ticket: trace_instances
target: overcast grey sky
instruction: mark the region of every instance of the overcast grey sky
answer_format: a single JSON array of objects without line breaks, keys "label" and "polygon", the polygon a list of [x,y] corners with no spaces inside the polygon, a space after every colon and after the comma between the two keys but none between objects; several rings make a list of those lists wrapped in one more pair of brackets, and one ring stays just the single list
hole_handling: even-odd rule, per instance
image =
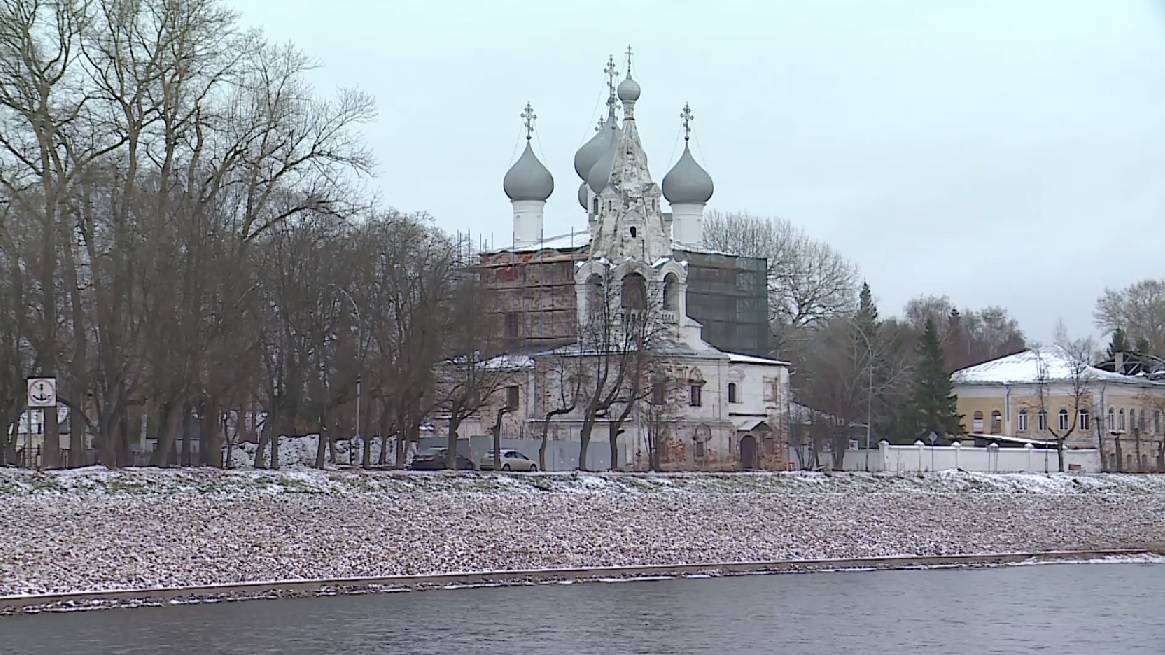
[{"label": "overcast grey sky", "polygon": [[899,312],[907,300],[921,293],[948,294],[959,306],[1005,305],[1032,339],[1047,340],[1061,316],[1074,335],[1093,331],[1092,306],[1103,289],[1165,274],[1165,0],[833,1],[631,1],[618,2],[474,1],[239,0],[244,23],[260,27],[275,41],[292,41],[322,65],[312,78],[321,92],[356,85],[376,97],[381,117],[365,130],[379,162],[372,186],[387,205],[431,212],[442,227],[492,234],[497,244],[509,243],[511,211],[501,188],[502,175],[519,152],[521,107],[529,99],[538,114],[537,150],[557,183],[547,207],[546,234],[585,228],[585,216],[575,199],[574,150],[590,136],[604,96],[602,68],[607,56],[633,44],[635,76],[644,89],[636,113],[654,177],[659,181],[680,153],[679,109],[689,100],[695,114],[694,153],[717,183],[711,208],[786,217],[854,260],[873,288],[885,315]]}]

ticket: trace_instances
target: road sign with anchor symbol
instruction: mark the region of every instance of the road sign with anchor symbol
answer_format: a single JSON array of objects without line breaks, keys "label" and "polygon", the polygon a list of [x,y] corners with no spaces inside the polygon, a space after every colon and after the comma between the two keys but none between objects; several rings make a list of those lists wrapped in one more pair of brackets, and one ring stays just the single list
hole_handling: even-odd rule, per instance
[{"label": "road sign with anchor symbol", "polygon": [[28,378],[28,392],[27,403],[29,408],[48,408],[57,406],[56,387],[56,378]]}]

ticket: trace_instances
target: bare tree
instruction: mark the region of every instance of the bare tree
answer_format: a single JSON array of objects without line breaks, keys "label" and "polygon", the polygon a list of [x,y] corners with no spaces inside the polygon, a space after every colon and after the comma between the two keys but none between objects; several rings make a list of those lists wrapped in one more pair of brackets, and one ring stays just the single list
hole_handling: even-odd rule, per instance
[{"label": "bare tree", "polygon": [[799,401],[810,408],[809,435],[813,441],[815,454],[822,453],[827,442],[834,455],[834,468],[841,468],[841,458],[849,444],[850,425],[864,421],[871,382],[868,366],[875,362],[866,360],[870,351],[862,339],[858,338],[852,322],[842,317],[814,329],[811,344],[793,380],[794,392]]},{"label": "bare tree", "polygon": [[411,216],[391,212],[375,217],[358,229],[357,283],[351,293],[364,308],[361,312],[368,336],[367,387],[380,401],[386,433],[395,432],[395,466],[404,465],[406,443],[417,440],[421,423],[436,403],[433,374],[435,366],[442,357],[445,301],[454,288],[454,246],[445,236],[436,230],[427,216]]},{"label": "bare tree", "polygon": [[998,306],[990,306],[977,310],[966,308],[958,311],[947,296],[922,295],[909,301],[904,310],[904,318],[911,327],[921,334],[928,319],[933,320],[943,344],[944,358],[951,372],[956,370],[1020,352],[1025,349],[1025,337],[1016,320],[1010,317],[1006,309]]},{"label": "bare tree", "polygon": [[[274,47],[239,27],[235,13],[218,1],[108,0],[46,2],[7,0],[0,2],[0,204],[36,230],[36,242],[21,242],[21,267],[28,282],[21,293],[38,327],[25,340],[35,354],[27,368],[55,374],[72,421],[70,464],[84,461],[85,433],[93,433],[101,461],[113,467],[128,462],[129,408],[156,413],[154,464],[178,460],[174,441],[183,434],[181,461],[190,464],[194,415],[202,417],[201,463],[216,464],[221,438],[217,417],[224,399],[255,380],[255,340],[247,338],[248,266],[256,242],[273,229],[300,215],[350,216],[361,206],[360,194],[348,192],[347,177],[370,170],[369,152],[352,128],[374,115],[370,98],[356,91],[341,91],[333,101],[317,100],[303,81],[312,64],[292,47]],[[45,459],[50,466],[59,464],[56,416],[46,424]]]},{"label": "bare tree", "polygon": [[582,359],[573,347],[559,347],[548,356],[535,358],[535,370],[534,375],[541,378],[541,383],[534,386],[542,390],[541,403],[542,418],[540,426],[540,442],[538,456],[539,469],[545,471],[550,427],[555,418],[573,413],[578,405],[582,390],[583,378]]},{"label": "bare tree", "polygon": [[[89,96],[79,85],[81,74],[77,67],[80,34],[88,19],[83,2],[40,3],[34,0],[7,0],[0,5],[0,153],[5,160],[0,165],[0,186],[23,214],[39,226],[39,254],[33,259],[39,297],[39,317],[34,344],[37,354],[35,366],[41,373],[60,374],[59,329],[61,321],[58,271],[59,251],[67,224],[62,222],[62,211],[73,175],[116,145],[100,141],[85,118]],[[49,467],[60,466],[57,414],[46,411],[44,426],[44,464]],[[80,396],[75,389],[65,391],[73,398]]]},{"label": "bare tree", "polygon": [[617,279],[611,269],[605,268],[602,273],[595,273],[586,281],[587,315],[581,325],[579,343],[581,366],[578,404],[582,411],[580,434],[579,468],[586,471],[588,450],[594,427],[600,419],[606,419],[612,469],[618,466],[618,439],[622,426],[640,400],[650,393],[650,378],[657,355],[655,351],[666,335],[667,329],[662,320],[662,289],[650,288],[640,273],[628,273]]},{"label": "bare tree", "polygon": [[[1091,397],[1094,374],[1090,363],[1093,351],[1091,339],[1062,340],[1053,347],[1054,359],[1049,361],[1044,350],[1038,347],[1032,350],[1036,359],[1037,368],[1035,408],[1040,416],[1046,417],[1048,431],[1056,441],[1058,457],[1058,471],[1065,472],[1065,442],[1078,428],[1082,410],[1091,410]],[[1052,395],[1065,397],[1067,406],[1059,408],[1054,416],[1049,412]],[[1058,387],[1064,390],[1063,394],[1053,391]]]},{"label": "bare tree", "polygon": [[492,397],[518,378],[518,370],[498,348],[496,327],[489,324],[489,316],[481,305],[483,295],[475,281],[466,274],[457,284],[451,296],[447,301],[449,310],[444,325],[444,340],[445,356],[436,369],[436,407],[447,419],[447,443],[446,464],[447,468],[457,468],[458,432],[461,424],[490,403]]},{"label": "bare tree", "polygon": [[1165,356],[1165,279],[1146,279],[1117,290],[1107,288],[1097,302],[1094,312],[1095,324],[1105,332],[1112,332],[1121,328],[1132,342],[1142,341],[1148,344],[1148,352],[1159,357]]},{"label": "bare tree", "polygon": [[667,459],[667,445],[673,432],[675,422],[679,415],[680,403],[679,398],[683,385],[677,380],[668,376],[657,368],[651,375],[650,396],[640,401],[640,410],[646,430],[645,437],[645,444],[647,448],[648,469],[652,471],[662,471]]},{"label": "bare tree", "polygon": [[853,264],[827,244],[814,239],[786,219],[757,217],[746,213],[730,213],[710,212],[705,221],[704,241],[707,248],[731,254],[766,258],[768,267],[770,323],[773,327],[773,350],[782,354],[803,329],[853,309],[858,285],[857,271]]}]

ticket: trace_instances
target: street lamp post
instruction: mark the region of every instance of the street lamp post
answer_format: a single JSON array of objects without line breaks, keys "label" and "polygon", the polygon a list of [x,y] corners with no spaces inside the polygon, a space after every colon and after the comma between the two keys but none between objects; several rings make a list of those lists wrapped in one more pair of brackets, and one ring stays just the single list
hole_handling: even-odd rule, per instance
[{"label": "street lamp post", "polygon": [[[356,376],[356,427],[357,435],[358,437],[361,427],[361,386],[362,380],[359,371]],[[370,446],[365,442],[362,447],[367,448]]]},{"label": "street lamp post", "polygon": [[354,465],[355,440],[360,437],[361,425],[362,359],[362,318],[357,303],[347,290],[335,285],[331,285],[347,299],[352,306],[356,320],[357,342],[357,364],[358,368],[355,379],[356,395],[355,419],[356,421],[353,438],[350,443],[348,450],[350,467]]},{"label": "street lamp post", "polygon": [[870,455],[871,428],[872,418],[873,371],[873,346],[868,335],[867,335],[860,329],[854,330],[860,335],[867,348],[868,393],[867,394],[867,407],[864,468],[866,472],[870,471],[869,459]]}]

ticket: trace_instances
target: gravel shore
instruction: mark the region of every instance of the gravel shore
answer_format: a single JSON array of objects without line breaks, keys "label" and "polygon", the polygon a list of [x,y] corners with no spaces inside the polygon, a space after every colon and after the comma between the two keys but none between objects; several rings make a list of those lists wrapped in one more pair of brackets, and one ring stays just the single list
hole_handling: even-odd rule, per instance
[{"label": "gravel shore", "polygon": [[944,473],[922,476],[761,474],[647,476],[626,474],[456,475],[361,474],[329,472],[108,471],[89,469],[52,475],[0,470],[0,596],[302,579],[358,577],[523,569],[906,555],[928,555],[1132,547],[1165,543],[1165,476],[1032,476]]}]

